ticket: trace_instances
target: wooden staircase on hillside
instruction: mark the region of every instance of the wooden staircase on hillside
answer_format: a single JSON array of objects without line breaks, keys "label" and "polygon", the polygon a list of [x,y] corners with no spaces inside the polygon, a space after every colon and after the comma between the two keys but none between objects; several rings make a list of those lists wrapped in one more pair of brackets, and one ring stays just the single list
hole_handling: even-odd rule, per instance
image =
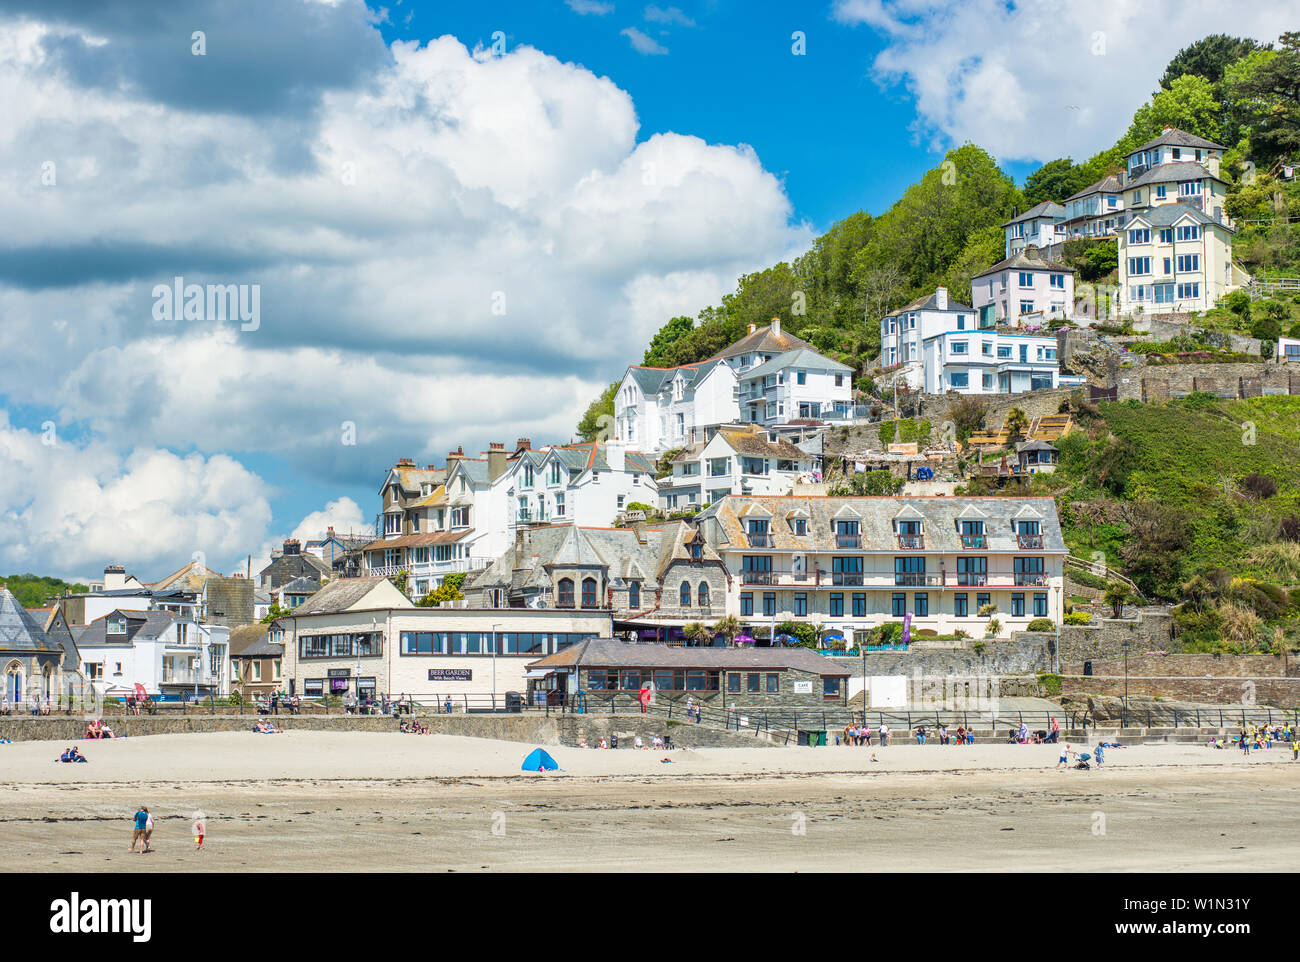
[{"label": "wooden staircase on hillside", "polygon": [[1048,442],[1054,442],[1068,433],[1073,428],[1074,423],[1070,414],[1066,413],[1040,416],[1032,423],[1029,432],[1030,439]]}]

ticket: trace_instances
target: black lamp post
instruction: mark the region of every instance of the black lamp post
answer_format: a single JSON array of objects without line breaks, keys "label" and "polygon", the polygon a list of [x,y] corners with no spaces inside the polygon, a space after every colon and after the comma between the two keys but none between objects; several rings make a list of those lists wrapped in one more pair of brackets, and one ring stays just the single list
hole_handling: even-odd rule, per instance
[{"label": "black lamp post", "polygon": [[1124,723],[1127,727],[1127,713],[1129,692],[1128,689],[1128,670],[1127,665],[1128,651],[1130,643],[1127,639],[1121,642],[1123,652],[1125,685],[1124,694]]}]

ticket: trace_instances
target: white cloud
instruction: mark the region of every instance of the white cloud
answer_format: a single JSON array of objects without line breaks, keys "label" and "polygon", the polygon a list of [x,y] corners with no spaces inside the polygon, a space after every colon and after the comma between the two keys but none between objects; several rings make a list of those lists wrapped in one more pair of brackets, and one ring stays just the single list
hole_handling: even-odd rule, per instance
[{"label": "white cloud", "polygon": [[[800,252],[812,238],[807,225],[794,225],[782,186],[751,150],[663,132],[640,140],[632,98],[608,79],[525,46],[498,58],[449,38],[393,45],[389,62],[362,83],[328,88],[309,124],[136,100],[129,85],[84,86],[45,56],[39,27],[0,28],[0,96],[8,106],[0,137],[0,216],[14,249],[0,256],[0,353],[7,367],[2,392],[12,402],[57,410],[62,430],[85,427],[106,459],[141,447],[193,450],[210,473],[220,451],[275,454],[318,480],[371,484],[396,454],[440,462],[448,448],[505,439],[567,440],[588,401],[641,355],[650,336],[668,318],[717,302],[741,274]],[[262,326],[246,333],[230,322],[153,321],[151,288],[179,274],[196,283],[259,284]],[[249,501],[239,524],[206,550],[209,558],[238,557],[269,539],[265,486],[251,475]],[[95,543],[108,560],[134,552],[129,540]],[[24,506],[23,495],[0,486],[0,513]],[[82,515],[70,507],[59,522],[73,539]],[[57,185],[39,183],[45,160],[57,164]],[[356,445],[342,444],[343,421],[356,427]],[[182,533],[184,563],[198,531]],[[146,536],[141,557],[162,551]]]},{"label": "white cloud", "polygon": [[938,148],[970,140],[1004,159],[1045,160],[1068,155],[1079,161],[1111,145],[1127,128],[1134,111],[1151,96],[1167,63],[1183,47],[1216,31],[1270,42],[1294,20],[1294,4],[1255,5],[1247,24],[1236,7],[1216,0],[1150,0],[1141,4],[1112,0],[1084,4],[1034,0],[1011,4],[998,0],[968,0],[957,5],[943,0],[835,0],[831,15],[842,23],[870,27],[888,42],[872,63],[872,74],[883,84],[901,83],[915,99],[919,117],[915,130]]},{"label": "white cloud", "polygon": [[634,50],[644,55],[663,55],[669,52],[667,48],[642,31],[635,27],[628,27],[619,32],[626,36]]},{"label": "white cloud", "polygon": [[615,8],[613,3],[599,2],[599,0],[566,0],[567,7],[580,15],[591,15],[604,16],[612,12]]},{"label": "white cloud", "polygon": [[674,7],[661,8],[656,5],[652,4],[646,7],[644,14],[646,21],[655,23],[672,24],[690,27],[695,26],[695,21],[678,8]]},{"label": "white cloud", "polygon": [[177,569],[199,551],[208,558],[233,557],[261,536],[272,515],[262,479],[226,455],[177,454],[144,444],[120,454],[101,442],[79,445],[53,437],[51,445],[42,434],[13,427],[7,411],[0,412],[0,522],[0,569],[17,572],[32,571],[70,577],[94,576],[106,561],[119,561],[143,578]]}]

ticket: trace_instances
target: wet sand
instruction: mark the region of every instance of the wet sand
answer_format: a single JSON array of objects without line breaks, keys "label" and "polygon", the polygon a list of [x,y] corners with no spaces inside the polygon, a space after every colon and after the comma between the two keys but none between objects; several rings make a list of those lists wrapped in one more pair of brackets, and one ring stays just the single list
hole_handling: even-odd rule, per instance
[{"label": "wet sand", "polygon": [[[665,752],[546,747],[565,771],[538,775],[519,771],[530,745],[470,738],[300,731],[274,736],[234,733],[157,736],[78,745],[93,760],[87,765],[54,764],[62,744],[41,741],[0,745],[0,869],[7,871],[733,871],[1246,871],[1289,870],[1300,853],[1292,807],[1300,768],[1281,747],[1250,755],[1183,744],[1110,750],[1103,770],[1055,772],[1056,747],[1010,745],[717,749]],[[155,816],[154,853],[129,855],[130,814],[143,803]],[[207,816],[205,852],[195,853],[189,825],[198,809]]]}]

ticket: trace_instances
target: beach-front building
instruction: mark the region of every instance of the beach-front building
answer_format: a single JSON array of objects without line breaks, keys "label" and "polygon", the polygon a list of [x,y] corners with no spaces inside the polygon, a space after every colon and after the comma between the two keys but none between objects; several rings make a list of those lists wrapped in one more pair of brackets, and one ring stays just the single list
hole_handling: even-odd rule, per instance
[{"label": "beach-front building", "polygon": [[418,608],[385,578],[363,577],[333,581],[296,611],[277,620],[269,639],[284,646],[284,677],[289,695],[370,698],[407,695],[428,709],[444,708],[449,697],[456,712],[505,706],[507,692],[525,693],[528,663],[583,641],[611,635],[611,617],[608,609],[579,607],[538,609],[484,608],[468,606]]},{"label": "beach-front building", "polygon": [[154,700],[185,700],[193,697],[222,696],[229,694],[231,676],[229,650],[230,629],[225,626],[199,622],[168,611],[118,609],[93,620],[77,638],[82,673],[102,696],[124,698],[135,693],[137,684]]},{"label": "beach-front building", "polygon": [[1130,315],[1139,311],[1149,314],[1202,311],[1212,308],[1218,300],[1241,285],[1245,278],[1232,263],[1232,228],[1225,222],[1204,213],[1199,207],[1181,203],[1155,206],[1133,214],[1118,239],[1119,310]]},{"label": "beach-front building", "polygon": [[270,626],[262,624],[240,626],[232,630],[230,638],[231,686],[245,697],[265,696],[283,688],[283,644],[270,638]]},{"label": "beach-front building", "polygon": [[972,277],[972,305],[981,316],[981,323],[1019,327],[1044,325],[1053,318],[1068,318],[1073,316],[1074,294],[1074,277],[1072,269],[1065,265],[1043,258],[1036,246],[1031,245]]},{"label": "beach-front building", "polygon": [[[564,703],[590,711],[613,708],[635,709],[642,686],[651,686],[655,700],[691,701],[715,709],[742,712],[761,710],[841,708],[847,706],[849,669],[806,648],[688,647],[649,643],[631,643],[610,639],[590,639],[528,664],[527,669],[534,691],[562,693]],[[548,694],[551,703],[561,699]]]},{"label": "beach-front building", "polygon": [[[59,639],[48,634],[42,623],[23,607],[12,593],[0,583],[0,669],[3,673],[4,688],[0,696],[11,710],[27,710],[33,699],[40,701],[48,697],[54,703],[65,690],[64,648]],[[75,679],[77,665],[66,666],[70,676]]]},{"label": "beach-front building", "polygon": [[773,438],[766,429],[753,425],[721,426],[711,440],[686,446],[671,462],[672,474],[658,482],[659,506],[668,513],[709,504],[731,494],[788,494],[800,479],[809,480],[818,463],[818,459],[784,438]]},{"label": "beach-front building", "polygon": [[1005,235],[1005,256],[1009,259],[1029,246],[1041,248],[1063,242],[1068,236],[1062,224],[1065,216],[1065,207],[1046,200],[1003,224]]},{"label": "beach-front building", "polygon": [[713,623],[724,614],[729,581],[721,558],[708,546],[693,526],[681,520],[655,525],[638,523],[626,528],[590,528],[571,525],[554,525],[518,531],[515,544],[487,569],[477,574],[465,590],[469,604],[485,608],[515,608],[608,611],[616,631],[652,638],[681,638],[681,628],[689,622]]},{"label": "beach-front building", "polygon": [[846,634],[909,618],[913,629],[930,628],[947,635],[959,631],[976,638],[986,635],[991,618],[980,610],[996,604],[1001,637],[1022,629],[1035,617],[1060,621],[1064,558],[1067,554],[1053,499],[994,497],[732,497],[711,506],[696,519],[706,542],[724,561],[730,578],[726,607],[740,618],[773,625],[785,621],[806,622]]}]

